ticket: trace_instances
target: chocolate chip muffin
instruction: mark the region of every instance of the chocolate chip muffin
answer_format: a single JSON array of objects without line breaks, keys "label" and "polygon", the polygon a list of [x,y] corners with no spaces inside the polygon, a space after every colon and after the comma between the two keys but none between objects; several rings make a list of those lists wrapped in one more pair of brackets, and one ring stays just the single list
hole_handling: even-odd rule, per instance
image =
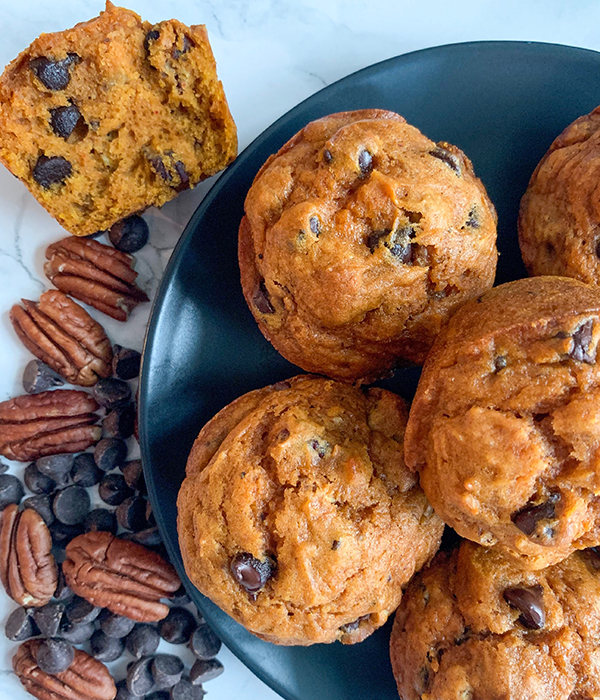
[{"label": "chocolate chip muffin", "polygon": [[475,177],[470,160],[457,148],[447,143],[435,144],[394,112],[372,109],[330,115],[309,124],[269,159],[258,173],[247,196],[239,234],[239,255],[242,287],[247,302],[264,335],[283,356],[304,369],[349,382],[367,382],[389,373],[399,362],[422,363],[438,331],[458,306],[492,286],[496,264],[496,214],[481,182]]},{"label": "chocolate chip muffin", "polygon": [[224,168],[236,156],[236,128],[230,114],[204,26],[188,27],[173,19],[153,26],[134,13],[108,3],[100,16],[63,32],[41,35],[6,68],[0,79],[0,161],[29,188],[38,201],[72,234],[84,235],[108,228],[118,220],[152,205],[160,206],[183,190]]},{"label": "chocolate chip muffin", "polygon": [[362,390],[323,378],[301,376],[243,395],[216,415],[201,431],[188,459],[187,474],[178,496],[178,532],[185,569],[193,584],[251,632],[268,641],[286,645],[302,645],[339,640],[349,644],[363,640],[386,621],[401,600],[402,588],[416,571],[431,559],[438,547],[444,525],[430,507],[414,476],[406,467],[401,453],[407,410],[402,398],[381,389]]},{"label": "chocolate chip muffin", "polygon": [[404,700],[580,700],[600,697],[600,675],[597,668],[600,655],[600,609],[596,603],[600,598],[600,560],[594,551],[576,552],[560,563],[538,572],[524,572],[513,559],[466,541],[458,550],[451,554],[440,553],[429,568],[423,571],[410,583],[396,615],[390,641],[391,660],[400,696]]},{"label": "chocolate chip muffin", "polygon": [[590,284],[600,285],[600,201],[597,195],[597,184],[600,171],[600,106],[589,114],[581,117],[566,128],[555,140],[536,168],[521,203],[519,222],[519,237],[522,255],[530,275],[556,275],[573,277]]},{"label": "chocolate chip muffin", "polygon": [[406,433],[405,454],[407,464],[420,472],[421,484],[436,512],[463,536],[487,546],[497,545],[536,569],[562,560],[575,550],[600,544],[600,362],[597,349],[600,336],[600,291],[573,279],[554,277],[536,277],[501,285],[461,308],[438,337],[427,360],[411,410]]}]

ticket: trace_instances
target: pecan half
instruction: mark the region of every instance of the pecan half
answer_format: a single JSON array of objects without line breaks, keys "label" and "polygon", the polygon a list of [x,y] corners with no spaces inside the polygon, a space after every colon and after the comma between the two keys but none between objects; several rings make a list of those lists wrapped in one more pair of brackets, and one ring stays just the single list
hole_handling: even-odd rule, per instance
[{"label": "pecan half", "polygon": [[159,555],[135,543],[119,539],[107,532],[90,532],[74,538],[66,547],[67,558],[63,563],[63,570],[68,585],[73,592],[99,607],[106,607],[113,612],[141,622],[157,621],[167,616],[169,608],[159,600],[171,595],[182,585],[173,567]]},{"label": "pecan half", "polygon": [[120,321],[126,321],[130,312],[141,302],[149,301],[148,297],[135,283],[138,274],[132,268],[133,260],[132,256],[90,239],[69,237],[49,246],[46,251],[47,264],[43,267],[47,276],[58,289],[90,305]]},{"label": "pecan half", "polygon": [[97,442],[101,436],[101,427],[93,425],[99,417],[93,412],[98,408],[98,404],[90,394],[77,390],[54,390],[31,395],[23,395],[0,403],[0,455],[12,460],[21,461],[34,461],[40,457],[55,454],[80,452]]},{"label": "pecan half", "polygon": [[60,291],[50,290],[42,294],[38,303],[23,299],[23,307],[14,304],[10,312],[10,319],[17,334],[27,349],[61,375],[70,383],[85,386],[91,386],[96,383],[99,377],[107,377],[111,375],[112,349],[111,344],[102,326],[98,323],[80,306]]},{"label": "pecan half", "polygon": [[67,670],[53,675],[45,673],[38,667],[36,659],[37,651],[43,640],[39,639],[35,639],[27,641],[20,645],[12,661],[13,669],[26,690],[32,695],[40,700],[113,700],[116,695],[116,686],[106,666],[83,651],[76,649],[73,662]]},{"label": "pecan half", "polygon": [[30,508],[19,512],[18,505],[12,504],[4,508],[0,521],[0,579],[8,595],[20,605],[37,607],[47,604],[52,597],[57,585],[57,567],[52,552],[52,538],[47,526],[39,514]]}]

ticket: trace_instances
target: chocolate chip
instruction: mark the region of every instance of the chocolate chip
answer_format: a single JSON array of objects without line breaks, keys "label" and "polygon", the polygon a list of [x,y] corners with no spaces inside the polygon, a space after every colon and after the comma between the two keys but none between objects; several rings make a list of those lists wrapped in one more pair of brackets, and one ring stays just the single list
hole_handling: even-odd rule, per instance
[{"label": "chocolate chip", "polygon": [[144,492],[146,491],[143,469],[141,460],[129,460],[121,468],[125,481],[130,488]]},{"label": "chocolate chip", "polygon": [[30,608],[20,607],[11,612],[5,624],[5,634],[8,639],[14,642],[21,642],[36,636],[40,634],[39,630],[33,619],[32,614],[34,609]]},{"label": "chocolate chip", "polygon": [[116,344],[113,349],[113,360],[112,365],[113,373],[119,378],[123,380],[133,379],[139,375],[141,355],[138,351],[128,348],[124,348]]},{"label": "chocolate chip", "polygon": [[332,550],[335,551],[340,548],[340,541],[336,539],[337,540],[333,540],[331,547]]},{"label": "chocolate chip", "polygon": [[124,478],[121,474],[111,473],[105,476],[99,485],[98,492],[101,499],[109,505],[119,505],[127,498],[134,495],[132,490],[127,485]]},{"label": "chocolate chip", "polygon": [[361,622],[369,619],[370,615],[366,614],[351,622],[341,626],[339,630],[345,633],[350,633],[357,630],[359,627]]},{"label": "chocolate chip", "polygon": [[11,504],[19,504],[24,495],[24,490],[23,485],[19,479],[15,476],[10,474],[2,474],[0,477],[0,510]]},{"label": "chocolate chip", "polygon": [[155,41],[159,38],[160,34],[158,30],[152,29],[146,35],[143,42],[144,48],[147,53],[149,52],[150,44],[151,42]]},{"label": "chocolate chip", "polygon": [[0,475],[5,473],[8,469],[9,468],[8,465],[0,460]]},{"label": "chocolate chip", "polygon": [[129,691],[127,687],[127,683],[126,679],[122,679],[116,683],[117,693],[114,700],[139,700],[139,697],[134,695]]},{"label": "chocolate chip", "polygon": [[470,211],[467,219],[465,223],[465,227],[476,228],[480,228],[481,224],[479,219],[477,206],[476,208],[475,204]]},{"label": "chocolate chip", "polygon": [[591,351],[590,344],[592,340],[593,320],[587,320],[572,334],[573,346],[570,352],[570,356],[575,360],[580,362],[584,362],[588,364],[594,364],[596,355],[595,349],[592,356]]},{"label": "chocolate chip", "polygon": [[462,166],[458,157],[438,144],[435,149],[429,152],[430,155],[442,161],[448,166],[459,176],[462,174]]},{"label": "chocolate chip", "polygon": [[38,159],[32,171],[32,177],[40,186],[46,189],[50,188],[53,184],[62,184],[72,174],[72,166],[66,159],[61,156],[55,156],[49,157],[42,154]]},{"label": "chocolate chip", "polygon": [[[118,222],[111,227],[108,234],[111,243],[116,249],[126,253],[135,253],[145,246],[149,237],[149,227],[145,220],[139,215],[132,215]],[[124,380],[132,377],[120,377]]]},{"label": "chocolate chip", "polygon": [[151,666],[153,661],[152,657],[143,657],[131,665],[127,672],[127,686],[129,691],[135,695],[142,696],[150,692],[154,686],[154,680],[151,671]]},{"label": "chocolate chip", "polygon": [[192,48],[192,43],[190,39],[187,35],[183,35],[182,48],[180,49],[175,45],[172,47],[171,54],[174,59],[178,59]]},{"label": "chocolate chip", "polygon": [[90,640],[91,654],[96,660],[106,663],[114,661],[122,656],[124,649],[124,642],[119,638],[109,637],[100,629],[95,631]]},{"label": "chocolate chip", "polygon": [[155,627],[146,623],[138,623],[128,635],[125,640],[125,644],[126,648],[135,658],[139,658],[153,654],[156,650],[160,641],[160,637]]},{"label": "chocolate chip", "polygon": [[529,505],[513,514],[511,517],[512,522],[525,534],[529,536],[533,535],[536,531],[539,523],[545,520],[549,520],[555,518],[555,507],[560,499],[560,493],[557,492],[550,495],[547,501],[538,505]]},{"label": "chocolate chip", "polygon": [[230,567],[231,573],[238,584],[254,597],[255,597],[273,575],[274,571],[274,563],[269,559],[261,561],[249,553],[244,552],[236,555],[231,562]]},{"label": "chocolate chip", "polygon": [[310,445],[311,449],[315,451],[320,458],[324,458],[327,453],[329,446],[328,444],[315,439],[311,441]]},{"label": "chocolate chip", "polygon": [[156,526],[143,529],[137,532],[123,534],[123,537],[143,546],[154,548],[162,544],[162,539],[160,532]]},{"label": "chocolate chip", "polygon": [[74,483],[85,488],[94,486],[98,484],[104,475],[104,472],[97,467],[93,453],[87,452],[78,455],[74,458],[71,473],[71,478]]},{"label": "chocolate chip", "polygon": [[398,258],[400,262],[407,264],[413,261],[413,247],[410,241],[416,236],[413,226],[408,225],[400,228],[393,232],[388,242],[384,243],[394,257]]},{"label": "chocolate chip", "polygon": [[518,619],[526,628],[537,630],[544,627],[546,620],[546,614],[543,599],[543,587],[539,584],[532,587],[524,588],[514,588],[506,589],[503,595],[506,602],[513,608],[517,610],[521,613]]},{"label": "chocolate chip", "polygon": [[189,604],[191,600],[182,584],[178,590],[169,598],[170,601],[173,605],[182,606]]},{"label": "chocolate chip", "polygon": [[23,508],[31,509],[38,513],[42,518],[47,526],[50,526],[54,521],[54,516],[52,508],[52,497],[48,494],[42,494],[26,498],[23,502]]},{"label": "chocolate chip", "polygon": [[63,601],[69,598],[74,594],[67,584],[61,564],[58,564],[57,581],[57,585],[53,596],[55,600],[59,601]]},{"label": "chocolate chip", "polygon": [[90,497],[86,489],[78,485],[71,485],[55,494],[52,506],[55,517],[61,522],[66,525],[75,525],[83,522],[89,511],[91,502]]},{"label": "chocolate chip", "polygon": [[170,694],[168,690],[157,690],[145,696],[144,700],[170,700]]},{"label": "chocolate chip", "polygon": [[199,625],[193,634],[189,642],[189,647],[195,656],[199,659],[206,660],[214,658],[218,653],[221,647],[221,641],[212,629],[205,623]]},{"label": "chocolate chip", "polygon": [[127,445],[123,440],[116,438],[102,438],[96,445],[94,451],[94,459],[97,465],[102,471],[107,472],[112,470],[124,464],[127,456]]},{"label": "chocolate chip", "polygon": [[55,489],[56,485],[53,479],[41,473],[34,462],[30,464],[25,468],[23,478],[25,484],[30,491],[35,494],[49,494]]},{"label": "chocolate chip", "polygon": [[155,685],[158,690],[170,688],[181,680],[184,669],[184,665],[179,657],[169,654],[159,654],[154,657],[151,670]]},{"label": "chocolate chip", "polygon": [[309,220],[310,231],[318,237],[321,232],[321,224],[319,218],[316,216],[312,216]]},{"label": "chocolate chip", "polygon": [[212,658],[210,659],[197,659],[190,670],[190,682],[195,685],[200,685],[217,677],[223,673],[224,669],[223,664],[217,659]]},{"label": "chocolate chip", "polygon": [[60,633],[61,637],[73,644],[82,644],[90,640],[95,631],[95,626],[91,623],[72,623],[65,617],[63,617]]},{"label": "chocolate chip", "polygon": [[137,532],[147,527],[146,514],[146,504],[145,499],[141,497],[131,496],[123,501],[116,509],[116,515],[118,524],[126,530]]},{"label": "chocolate chip", "polygon": [[253,296],[253,301],[254,305],[260,313],[267,314],[271,314],[275,312],[275,310],[270,300],[270,296],[263,279],[256,289]]},{"label": "chocolate chip", "polygon": [[102,608],[94,606],[92,603],[78,596],[74,596],[66,605],[65,610],[65,615],[69,621],[76,624],[89,623],[93,622],[101,612]]},{"label": "chocolate chip", "polygon": [[72,454],[58,454],[40,458],[35,462],[36,468],[44,475],[52,479],[59,486],[66,486],[70,480],[70,473],[72,469],[74,458]]},{"label": "chocolate chip", "polygon": [[276,391],[286,390],[291,388],[291,385],[289,381],[283,380],[285,381],[280,381],[273,384],[271,388]]},{"label": "chocolate chip", "polygon": [[325,163],[329,164],[331,163],[333,159],[333,155],[331,154],[330,150],[326,149],[323,152],[323,158],[325,162]]},{"label": "chocolate chip", "polygon": [[170,695],[171,700],[202,700],[205,694],[201,685],[194,685],[187,679],[181,679],[176,685],[171,688]]},{"label": "chocolate chip", "polygon": [[103,432],[109,437],[115,438],[126,439],[130,437],[134,434],[136,415],[136,408],[134,402],[124,406],[116,408],[109,412],[102,421]]},{"label": "chocolate chip", "polygon": [[84,532],[84,528],[81,524],[73,525],[66,525],[57,520],[55,520],[49,527],[54,547],[65,548],[70,541]]},{"label": "chocolate chip", "polygon": [[497,372],[501,371],[503,369],[507,366],[507,360],[505,356],[499,355],[495,357],[494,362],[494,371]]},{"label": "chocolate chip", "polygon": [[185,608],[181,607],[172,607],[166,617],[158,623],[158,629],[159,635],[166,641],[173,644],[186,644],[190,639],[197,626],[195,618],[191,612]]},{"label": "chocolate chip", "polygon": [[175,186],[176,191],[180,192],[190,188],[190,180],[189,175],[185,168],[185,165],[182,161],[178,160],[174,162],[174,167],[175,171],[179,178],[179,184]]},{"label": "chocolate chip", "polygon": [[51,674],[56,674],[64,671],[72,664],[74,657],[74,646],[64,639],[50,638],[52,639],[44,639],[38,648],[36,654],[36,661],[39,668],[46,673]]},{"label": "chocolate chip", "polygon": [[114,512],[104,508],[96,508],[88,513],[83,523],[85,532],[94,532],[96,531],[109,532],[116,535],[118,528],[116,516]]},{"label": "chocolate chip", "polygon": [[155,171],[163,180],[167,182],[173,178],[168,171],[161,157],[156,155],[148,157],[148,160],[150,164]]},{"label": "chocolate chip", "polygon": [[126,382],[119,379],[111,378],[103,378],[98,381],[93,389],[93,395],[96,400],[101,406],[110,410],[125,405],[131,401],[131,390],[129,386]]},{"label": "chocolate chip", "polygon": [[371,153],[367,149],[360,151],[358,158],[358,163],[361,174],[361,176],[365,177],[371,173],[373,168],[373,161]]},{"label": "chocolate chip", "polygon": [[46,88],[53,91],[63,90],[69,84],[70,78],[70,74],[69,70],[71,65],[81,60],[77,54],[69,53],[66,58],[56,61],[51,60],[46,57],[40,57],[30,60],[29,67]]},{"label": "chocolate chip", "polygon": [[43,606],[34,609],[33,618],[39,629],[42,636],[49,637],[54,637],[58,635],[65,608],[64,603],[58,602],[51,602]]},{"label": "chocolate chip", "polygon": [[115,614],[107,609],[103,609],[100,614],[98,620],[100,628],[107,637],[119,639],[126,637],[133,629],[135,625],[135,621],[121,615]]},{"label": "chocolate chip", "polygon": [[55,134],[67,140],[74,131],[78,124],[83,118],[77,106],[72,105],[50,109],[51,116],[50,121],[51,126]]},{"label": "chocolate chip", "polygon": [[56,386],[61,386],[65,383],[63,378],[42,361],[36,359],[29,362],[25,367],[22,380],[23,387],[26,393],[31,394],[37,394],[48,390]]}]

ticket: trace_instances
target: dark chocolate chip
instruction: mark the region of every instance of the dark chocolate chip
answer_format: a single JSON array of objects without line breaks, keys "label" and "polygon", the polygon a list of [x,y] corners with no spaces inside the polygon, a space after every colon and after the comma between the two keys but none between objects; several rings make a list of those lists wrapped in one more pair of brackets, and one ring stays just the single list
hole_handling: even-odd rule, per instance
[{"label": "dark chocolate chip", "polygon": [[371,173],[373,169],[373,161],[371,153],[367,149],[360,151],[358,158],[358,163],[361,174],[361,176],[365,177]]},{"label": "dark chocolate chip", "polygon": [[539,584],[532,587],[522,588],[511,588],[504,591],[504,598],[508,605],[517,610],[521,613],[518,619],[526,628],[536,630],[544,628],[546,620],[546,613],[543,598],[543,587]]},{"label": "dark chocolate chip", "polygon": [[144,697],[144,700],[170,700],[170,694],[168,690],[157,690],[152,692]]},{"label": "dark chocolate chip", "polygon": [[114,661],[122,656],[124,649],[124,643],[120,638],[110,637],[105,634],[101,629],[95,631],[90,640],[91,654],[96,660],[106,663]]},{"label": "dark chocolate chip", "polygon": [[126,679],[122,679],[116,683],[117,693],[114,700],[140,700],[139,697],[131,693],[127,687],[127,683]]},{"label": "dark chocolate chip", "polygon": [[415,231],[412,226],[408,225],[400,228],[393,232],[388,242],[384,243],[388,247],[392,255],[397,258],[401,262],[407,264],[412,263],[414,250],[410,241],[415,237]]},{"label": "dark chocolate chip", "polygon": [[149,53],[150,43],[158,39],[160,35],[159,30],[151,29],[146,35],[143,43],[145,51]]},{"label": "dark chocolate chip", "polygon": [[191,600],[182,584],[178,590],[169,598],[170,601],[173,605],[182,606],[189,604]]},{"label": "dark chocolate chip", "polygon": [[174,655],[168,654],[159,654],[154,657],[151,670],[155,685],[158,690],[170,688],[181,680],[184,669],[184,665],[180,658]]},{"label": "dark chocolate chip", "polygon": [[68,525],[56,520],[49,527],[52,538],[53,545],[59,548],[65,548],[70,541],[84,532],[84,527],[80,524],[72,525]]},{"label": "dark chocolate chip", "polygon": [[131,496],[123,501],[116,509],[116,515],[118,524],[126,530],[137,532],[147,527],[146,512],[146,503],[145,499],[141,497]]},{"label": "dark chocolate chip", "polygon": [[94,623],[72,623],[65,617],[63,617],[60,633],[60,636],[73,644],[82,644],[90,640],[95,631]]},{"label": "dark chocolate chip", "polygon": [[22,482],[16,476],[9,474],[0,474],[0,510],[11,504],[19,504],[24,495],[24,488]]},{"label": "dark chocolate chip", "polygon": [[316,216],[311,216],[309,220],[310,231],[318,237],[321,232],[321,224],[319,218]]},{"label": "dark chocolate chip", "polygon": [[230,567],[231,572],[237,583],[245,589],[251,596],[255,597],[274,573],[274,566],[272,560],[268,559],[261,561],[249,553],[244,552],[236,555],[231,562]]},{"label": "dark chocolate chip", "polygon": [[270,296],[263,280],[256,289],[253,296],[253,301],[254,305],[260,313],[267,314],[271,314],[275,312],[275,310],[270,300]]},{"label": "dark chocolate chip", "polygon": [[72,590],[69,587],[66,582],[65,576],[61,564],[58,564],[57,585],[55,591],[53,595],[54,599],[58,601],[64,601],[71,597],[73,594]]},{"label": "dark chocolate chip", "polygon": [[52,497],[48,494],[41,494],[39,495],[33,496],[26,498],[23,502],[23,507],[36,511],[42,518],[47,526],[50,526],[55,520],[52,507]]},{"label": "dark chocolate chip", "polygon": [[135,621],[121,615],[116,614],[107,609],[103,609],[100,614],[98,620],[100,628],[107,637],[120,639],[126,637],[133,629],[135,625]]},{"label": "dark chocolate chip", "polygon": [[79,61],[80,57],[73,53],[69,53],[63,60],[54,61],[45,57],[40,57],[30,60],[29,65],[30,68],[47,89],[54,91],[63,90],[69,84],[70,78],[70,74],[69,70],[71,65]]},{"label": "dark chocolate chip", "polygon": [[121,407],[116,408],[109,412],[102,421],[103,432],[109,437],[114,438],[126,439],[130,437],[134,434],[136,415],[136,408],[134,402]]},{"label": "dark chocolate chip", "polygon": [[115,345],[113,349],[113,358],[112,365],[113,373],[119,378],[123,380],[129,380],[137,377],[139,374],[141,359],[141,354],[137,351],[133,349],[121,347],[120,345]]},{"label": "dark chocolate chip", "polygon": [[575,360],[580,362],[584,362],[588,364],[594,364],[596,355],[595,351],[591,354],[590,344],[592,340],[593,324],[593,320],[587,320],[572,334],[573,346],[570,352],[570,356]]},{"label": "dark chocolate chip", "polygon": [[94,532],[96,531],[109,532],[116,535],[118,528],[116,516],[114,512],[104,508],[96,508],[88,513],[83,523],[85,532]]},{"label": "dark chocolate chip", "polygon": [[65,609],[65,615],[69,621],[76,624],[89,623],[93,622],[99,615],[102,609],[102,608],[94,606],[92,603],[78,596],[75,596],[67,602]]},{"label": "dark chocolate chip", "polygon": [[[116,249],[126,253],[135,253],[145,246],[149,237],[149,227],[145,220],[139,215],[132,215],[118,222],[111,227],[108,234],[111,243]],[[120,377],[123,379],[128,379],[133,377]]]},{"label": "dark chocolate chip", "polygon": [[55,156],[49,157],[41,154],[32,170],[32,177],[39,185],[45,189],[49,188],[55,184],[62,184],[72,174],[72,167],[71,163],[61,156]]},{"label": "dark chocolate chip", "polygon": [[120,468],[127,484],[130,488],[144,492],[146,491],[142,464],[141,460],[129,460]]},{"label": "dark chocolate chip", "polygon": [[162,544],[162,539],[160,532],[156,526],[153,526],[134,533],[127,533],[122,536],[142,546],[154,548]]},{"label": "dark chocolate chip", "polygon": [[212,658],[210,659],[197,659],[190,670],[190,682],[195,685],[200,685],[217,677],[223,673],[224,669],[223,664],[217,659]]},{"label": "dark chocolate chip", "polygon": [[465,223],[465,227],[476,228],[480,228],[481,225],[478,214],[478,210],[476,206],[473,206],[468,215],[468,217]]},{"label": "dark chocolate chip", "polygon": [[201,685],[195,685],[190,682],[190,680],[184,678],[171,688],[170,695],[171,700],[202,700],[205,694]]},{"label": "dark chocolate chip", "polygon": [[335,541],[334,539],[331,545],[331,549],[335,551],[340,548],[340,541],[336,539]]},{"label": "dark chocolate chip", "polygon": [[494,362],[494,371],[497,372],[501,371],[503,369],[507,366],[507,361],[506,357],[502,355],[499,355],[495,357]]},{"label": "dark chocolate chip", "polygon": [[329,164],[331,163],[333,159],[333,155],[331,153],[327,148],[323,152],[323,158],[325,162],[325,163]]},{"label": "dark chocolate chip", "polygon": [[19,607],[11,612],[5,624],[5,634],[8,639],[14,642],[21,642],[39,635],[40,631],[34,621],[32,615],[34,608]]},{"label": "dark chocolate chip", "polygon": [[458,157],[438,144],[435,149],[429,152],[430,155],[440,160],[448,166],[459,176],[462,174],[462,166]]},{"label": "dark chocolate chip", "polygon": [[40,458],[35,463],[36,467],[41,473],[55,481],[58,486],[66,486],[70,480],[70,474],[73,464],[73,454],[58,454]]},{"label": "dark chocolate chip", "polygon": [[359,617],[358,619],[344,625],[339,628],[342,632],[346,633],[350,633],[356,631],[359,627],[361,622],[369,619],[370,615],[369,614]]},{"label": "dark chocolate chip", "polygon": [[324,458],[327,453],[328,449],[328,444],[315,439],[311,441],[310,446],[317,454],[320,458]]},{"label": "dark chocolate chip", "polygon": [[158,155],[148,156],[148,161],[156,173],[166,182],[172,181],[172,176],[167,169],[162,158]]},{"label": "dark chocolate chip", "polygon": [[125,463],[127,456],[127,444],[122,440],[118,438],[102,438],[96,445],[94,451],[94,457],[96,464],[102,471],[107,472],[121,466]]},{"label": "dark chocolate chip", "polygon": [[22,382],[25,392],[29,394],[35,394],[46,391],[56,386],[61,386],[65,384],[64,379],[41,360],[36,359],[29,362],[25,367],[23,374]]},{"label": "dark chocolate chip", "polygon": [[555,508],[556,504],[560,499],[560,493],[552,493],[547,501],[538,505],[529,505],[513,514],[511,517],[512,521],[522,532],[528,536],[533,535],[536,531],[538,524],[543,521],[555,518]]},{"label": "dark chocolate chip", "polygon": [[174,186],[176,191],[180,192],[190,188],[190,180],[189,175],[185,168],[185,165],[182,161],[178,160],[174,162],[174,168],[176,173],[179,178],[179,184]]},{"label": "dark chocolate chip", "polygon": [[154,681],[151,670],[153,658],[146,656],[133,663],[129,668],[127,672],[127,686],[129,691],[135,695],[142,696],[152,691],[154,685]]},{"label": "dark chocolate chip", "polygon": [[78,124],[83,118],[79,110],[76,105],[68,105],[50,109],[51,116],[50,121],[51,126],[55,134],[67,140],[74,131]]},{"label": "dark chocolate chip", "polygon": [[131,400],[131,390],[128,384],[124,380],[113,378],[103,378],[98,381],[93,389],[93,395],[96,400],[101,406],[110,410],[128,404]]},{"label": "dark chocolate chip", "polygon": [[38,648],[36,654],[36,661],[39,668],[46,673],[51,674],[56,674],[64,671],[72,664],[74,657],[74,649],[73,645],[64,639],[51,638],[49,639],[44,639]]},{"label": "dark chocolate chip", "polygon": [[189,643],[189,647],[195,656],[199,659],[206,660],[214,658],[218,653],[221,647],[221,641],[212,629],[205,623],[199,625],[192,635]]},{"label": "dark chocolate chip", "polygon": [[128,487],[122,474],[110,473],[105,476],[98,487],[98,492],[101,499],[109,505],[119,505],[127,498],[134,495],[132,489]]},{"label": "dark chocolate chip", "polygon": [[56,488],[56,484],[53,479],[41,473],[37,468],[36,463],[31,463],[25,468],[23,478],[25,484],[30,491],[36,495],[43,494],[49,494]]},{"label": "dark chocolate chip", "polygon": [[56,518],[62,523],[66,525],[76,525],[83,522],[90,509],[90,497],[86,489],[78,485],[72,485],[56,493],[53,500],[53,511]]},{"label": "dark chocolate chip", "polygon": [[182,607],[172,607],[166,617],[158,623],[158,631],[160,636],[166,641],[173,644],[183,644],[188,643],[197,626],[196,619],[190,611]]},{"label": "dark chocolate chip", "polygon": [[65,608],[64,603],[58,602],[51,602],[43,606],[36,608],[33,613],[33,619],[37,625],[42,636],[49,637],[54,637],[58,635]]},{"label": "dark chocolate chip", "polygon": [[127,649],[135,658],[139,658],[153,654],[156,650],[160,641],[160,637],[155,627],[146,623],[138,623],[128,635],[125,640],[125,645]]},{"label": "dark chocolate chip", "polygon": [[74,458],[71,473],[71,478],[74,483],[85,488],[94,486],[98,484],[104,476],[104,472],[97,467],[93,453],[87,452],[78,455]]},{"label": "dark chocolate chip", "polygon": [[389,235],[392,232],[388,229],[384,229],[382,230],[372,231],[367,237],[366,244],[369,248],[372,254],[375,250],[379,246],[381,239]]},{"label": "dark chocolate chip", "polygon": [[174,45],[171,52],[173,59],[178,59],[190,50],[192,46],[192,42],[187,35],[183,35],[182,48],[180,49]]}]

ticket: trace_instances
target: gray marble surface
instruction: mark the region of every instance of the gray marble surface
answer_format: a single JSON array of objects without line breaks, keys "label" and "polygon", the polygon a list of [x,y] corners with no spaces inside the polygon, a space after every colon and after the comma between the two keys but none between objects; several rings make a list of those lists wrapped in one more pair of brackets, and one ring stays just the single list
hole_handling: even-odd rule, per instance
[{"label": "gray marble surface", "polygon": [[[356,0],[185,0],[166,4],[157,0],[131,0],[129,6],[152,23],[173,16],[188,24],[206,23],[228,99],[239,130],[240,149],[246,146],[261,131],[298,102],[341,77],[380,60],[428,46],[474,40],[505,39],[557,42],[600,50],[600,3],[589,0],[466,0],[376,1],[368,3]],[[8,308],[22,297],[34,299],[49,285],[42,272],[46,245],[64,236],[64,231],[8,172],[0,167],[0,401],[21,393],[20,376],[30,356],[15,337],[8,318]],[[0,25],[3,35],[0,45],[0,65],[8,63],[40,33],[61,30],[94,16],[102,9],[101,3],[88,0],[22,0],[18,3],[0,0]],[[150,244],[136,256],[141,286],[153,296],[168,258],[189,217],[212,184],[210,180],[191,192],[186,192],[160,210],[149,210],[145,215],[151,230]],[[277,697],[225,649],[219,654],[227,672],[207,685],[210,700],[270,700]],[[137,308],[128,324],[121,324],[93,311],[114,342],[141,349],[150,305]],[[0,699],[23,700],[29,698],[10,669],[15,646],[0,633]],[[15,606],[0,590],[0,625]],[[117,663],[116,675],[123,672],[126,659]],[[14,463],[10,471],[20,474],[23,466]]]}]

